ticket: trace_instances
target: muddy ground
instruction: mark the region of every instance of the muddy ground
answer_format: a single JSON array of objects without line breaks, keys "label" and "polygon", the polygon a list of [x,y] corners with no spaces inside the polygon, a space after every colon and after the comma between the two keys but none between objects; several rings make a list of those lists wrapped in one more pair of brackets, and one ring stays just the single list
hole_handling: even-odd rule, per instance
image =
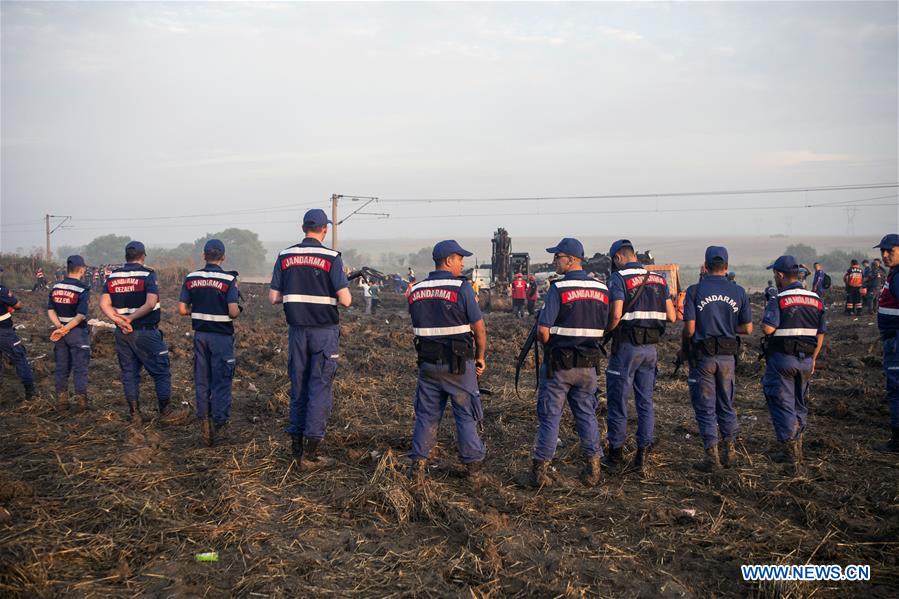
[{"label": "muddy ground", "polygon": [[[245,285],[246,309],[237,326],[238,362],[230,440],[214,448],[201,447],[189,413],[180,423],[128,426],[110,331],[95,332],[91,371],[92,409],[85,414],[56,411],[53,400],[52,353],[42,294],[20,294],[31,309],[15,316],[37,374],[40,398],[26,405],[12,368],[3,369],[0,384],[0,595],[30,597],[135,596],[145,597],[428,596],[612,596],[619,597],[844,596],[895,597],[899,592],[899,458],[873,451],[885,439],[888,413],[884,398],[880,348],[872,316],[856,320],[834,313],[827,345],[811,387],[811,424],[806,438],[807,476],[790,479],[768,458],[775,439],[759,385],[761,364],[755,360],[756,333],[739,368],[737,404],[741,423],[741,466],[710,476],[690,468],[703,455],[683,373],[670,377],[676,335],[669,334],[660,348],[661,373],[656,394],[658,446],[646,475],[605,476],[599,488],[585,489],[577,483],[578,448],[569,413],[565,415],[555,467],[558,487],[536,491],[519,487],[515,481],[527,468],[535,424],[532,369],[524,374],[522,399],[516,398],[512,385],[515,356],[529,324],[502,313],[486,315],[490,345],[483,385],[495,393],[485,399],[484,437],[488,445],[487,482],[474,490],[459,476],[451,415],[444,419],[429,482],[422,489],[411,486],[402,475],[412,424],[415,368],[410,325],[401,297],[385,293],[382,313],[365,317],[357,307],[343,313],[341,361],[325,452],[339,461],[333,471],[301,474],[290,461],[284,428],[287,414],[286,329],[280,309],[267,305],[264,286]],[[870,564],[873,579],[866,583],[747,584],[740,580],[741,563]],[[176,401],[193,402],[189,319],[177,317],[172,293],[163,299],[165,337],[170,346]],[[148,418],[155,398],[148,378],[142,391]],[[198,563],[195,553],[217,550],[218,562]],[[632,451],[635,422],[631,420],[628,450]],[[604,401],[597,416],[604,431]]]}]

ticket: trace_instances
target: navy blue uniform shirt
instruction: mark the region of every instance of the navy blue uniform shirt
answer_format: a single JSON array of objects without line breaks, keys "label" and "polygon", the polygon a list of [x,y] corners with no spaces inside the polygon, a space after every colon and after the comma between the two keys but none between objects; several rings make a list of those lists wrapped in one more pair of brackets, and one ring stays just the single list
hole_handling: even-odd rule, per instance
[{"label": "navy blue uniform shirt", "polygon": [[47,308],[55,311],[61,323],[66,324],[79,314],[86,316],[77,326],[81,328],[87,327],[86,318],[88,314],[90,291],[89,286],[81,281],[67,276],[60,282],[53,285],[49,294]]},{"label": "navy blue uniform shirt", "polygon": [[600,341],[608,324],[609,312],[609,291],[606,285],[591,278],[582,270],[567,272],[563,278],[552,283],[546,293],[544,299],[544,305],[537,324],[550,329],[550,337],[548,345],[554,347],[598,347]]},{"label": "navy blue uniform shirt", "polygon": [[12,328],[13,324],[11,307],[16,305],[19,301],[12,294],[10,289],[2,286],[0,286],[0,328]]},{"label": "navy blue uniform shirt", "polygon": [[700,283],[690,286],[686,292],[683,320],[697,322],[693,339],[698,342],[711,337],[736,337],[736,326],[752,322],[751,306],[746,293],[742,287],[730,281],[723,275],[707,275]]},{"label": "navy blue uniform shirt", "polygon": [[467,279],[454,277],[449,271],[438,270],[430,272],[426,279],[412,286],[408,299],[409,310],[415,335],[437,341],[470,336],[470,324],[481,321],[483,317],[472,287]]},{"label": "navy blue uniform shirt", "polygon": [[823,303],[816,293],[804,289],[802,283],[797,281],[782,289],[776,297],[771,299],[766,306],[762,323],[777,329],[773,336],[782,337],[793,337],[811,343],[816,343],[816,334],[826,333],[826,320]]},{"label": "navy blue uniform shirt", "polygon": [[[134,313],[145,303],[148,294],[160,295],[156,274],[153,270],[139,263],[127,263],[113,271],[107,279],[102,293],[110,295],[113,307],[117,313],[124,316]],[[134,327],[159,325],[160,317],[160,305],[158,301],[151,312],[131,322]]]},{"label": "navy blue uniform shirt", "polygon": [[343,268],[343,263],[339,252],[325,247],[316,239],[306,237],[302,242],[281,251],[274,265],[270,288],[281,293],[284,310],[289,324],[293,326],[323,326],[336,327],[339,322],[336,294],[340,290],[348,287],[349,283]]},{"label": "navy blue uniform shirt", "polygon": [[233,319],[229,316],[228,303],[238,303],[238,288],[235,275],[224,272],[220,266],[213,264],[206,264],[204,268],[187,275],[181,289],[179,301],[191,306],[192,329],[199,331],[233,335]]}]

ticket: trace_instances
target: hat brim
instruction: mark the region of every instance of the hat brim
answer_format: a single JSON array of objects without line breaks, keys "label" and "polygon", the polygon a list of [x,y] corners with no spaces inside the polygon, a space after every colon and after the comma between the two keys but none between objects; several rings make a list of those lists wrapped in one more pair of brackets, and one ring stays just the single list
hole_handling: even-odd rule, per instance
[{"label": "hat brim", "polygon": [[546,248],[546,251],[549,253],[554,254],[560,252],[560,248],[557,246],[554,247]]},{"label": "hat brim", "polygon": [[893,248],[899,246],[899,244],[886,244],[882,243],[872,247],[874,248],[871,249],[888,249],[888,250]]}]

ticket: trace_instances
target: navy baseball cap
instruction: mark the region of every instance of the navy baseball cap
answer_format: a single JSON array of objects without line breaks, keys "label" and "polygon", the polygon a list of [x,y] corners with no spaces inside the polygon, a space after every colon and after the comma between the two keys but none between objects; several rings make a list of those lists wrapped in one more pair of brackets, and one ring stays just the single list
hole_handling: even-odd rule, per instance
[{"label": "navy baseball cap", "polygon": [[432,253],[432,257],[435,262],[443,259],[453,254],[457,254],[463,257],[474,255],[472,253],[464,249],[454,240],[444,240],[435,244]]},{"label": "navy baseball cap", "polygon": [[141,253],[146,253],[144,244],[140,241],[132,240],[126,246],[126,251],[132,250],[137,251]]},{"label": "navy baseball cap", "polygon": [[780,272],[789,273],[799,272],[799,264],[795,257],[788,255],[782,255],[766,268]]},{"label": "navy baseball cap", "polygon": [[67,267],[71,268],[74,267],[82,267],[87,266],[82,256],[78,255],[72,255],[67,258]]},{"label": "navy baseball cap", "polygon": [[610,257],[614,257],[616,253],[625,247],[629,247],[633,251],[634,247],[631,241],[626,239],[621,239],[614,242],[613,243],[610,248],[609,255]]},{"label": "navy baseball cap", "polygon": [[722,246],[708,246],[705,252],[705,261],[707,264],[713,262],[716,258],[721,260],[726,263],[729,261],[727,249]]},{"label": "navy baseball cap", "polygon": [[879,244],[872,247],[882,249],[891,249],[894,247],[899,246],[899,234],[894,233],[892,234],[888,234],[883,237]]},{"label": "navy baseball cap", "polygon": [[207,253],[211,251],[217,251],[223,253],[225,252],[225,248],[224,244],[221,240],[215,239],[209,239],[204,246],[204,253]]},{"label": "navy baseball cap", "polygon": [[584,248],[582,244],[579,240],[572,238],[563,238],[555,247],[546,248],[546,251],[551,254],[562,253],[575,257],[584,259]]},{"label": "navy baseball cap", "polygon": [[305,214],[303,218],[303,225],[311,227],[319,227],[327,224],[331,224],[332,222],[327,216],[325,212],[321,209],[310,209]]}]

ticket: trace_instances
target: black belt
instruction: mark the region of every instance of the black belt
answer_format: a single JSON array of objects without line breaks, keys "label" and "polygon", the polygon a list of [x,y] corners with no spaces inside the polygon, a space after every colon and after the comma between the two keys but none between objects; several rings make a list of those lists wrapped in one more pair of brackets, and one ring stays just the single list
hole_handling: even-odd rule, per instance
[{"label": "black belt", "polygon": [[155,330],[158,328],[158,324],[142,324],[140,325],[132,325],[132,328],[136,330]]}]

